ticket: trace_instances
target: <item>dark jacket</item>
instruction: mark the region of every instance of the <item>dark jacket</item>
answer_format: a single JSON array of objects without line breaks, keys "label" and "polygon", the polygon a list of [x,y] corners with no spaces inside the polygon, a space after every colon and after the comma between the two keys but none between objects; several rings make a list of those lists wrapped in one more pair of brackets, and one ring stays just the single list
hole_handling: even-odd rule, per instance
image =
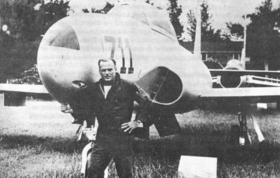
[{"label": "dark jacket", "polygon": [[[112,86],[105,99],[103,92],[102,80],[92,84],[88,84],[86,88],[79,91],[74,98],[75,98],[72,103],[71,106],[74,111],[72,115],[76,118],[81,121],[86,120],[89,125],[93,125],[95,117],[97,118],[99,125],[97,136],[97,138],[101,135],[114,135],[116,136],[129,135],[121,130],[121,124],[128,122],[131,120],[132,113],[134,105],[134,101],[137,101],[139,105],[148,107],[149,103],[149,99],[148,98],[143,91],[134,84],[121,79],[118,73]],[[146,117],[136,117],[140,120],[145,124],[146,122]]]},{"label": "dark jacket", "polygon": [[137,87],[133,84],[123,80],[117,75],[113,83],[111,88],[108,93],[106,99],[103,93],[103,88],[101,80],[95,84],[91,92],[93,93],[92,99],[94,103],[92,109],[93,109],[99,124],[98,132],[97,135],[122,135],[125,133],[121,129],[121,124],[128,122],[131,120],[132,113],[134,104],[133,103],[136,98]]}]

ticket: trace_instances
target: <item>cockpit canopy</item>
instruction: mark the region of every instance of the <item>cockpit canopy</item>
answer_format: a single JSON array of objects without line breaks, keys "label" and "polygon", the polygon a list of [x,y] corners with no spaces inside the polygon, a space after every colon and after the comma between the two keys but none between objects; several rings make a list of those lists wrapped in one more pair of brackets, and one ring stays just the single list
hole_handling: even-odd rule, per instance
[{"label": "cockpit canopy", "polygon": [[134,2],[132,3],[122,3],[115,6],[108,14],[110,14],[121,18],[122,17],[130,17],[148,26],[153,30],[158,32],[175,40],[177,40],[175,31],[170,21],[167,13],[148,4]]}]

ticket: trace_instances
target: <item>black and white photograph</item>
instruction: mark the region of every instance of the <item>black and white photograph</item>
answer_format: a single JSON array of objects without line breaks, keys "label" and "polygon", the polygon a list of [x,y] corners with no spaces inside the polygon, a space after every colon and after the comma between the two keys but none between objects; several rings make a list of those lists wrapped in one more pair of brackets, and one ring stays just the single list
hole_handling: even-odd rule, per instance
[{"label": "black and white photograph", "polygon": [[275,178],[280,177],[280,0],[0,0],[0,178]]}]

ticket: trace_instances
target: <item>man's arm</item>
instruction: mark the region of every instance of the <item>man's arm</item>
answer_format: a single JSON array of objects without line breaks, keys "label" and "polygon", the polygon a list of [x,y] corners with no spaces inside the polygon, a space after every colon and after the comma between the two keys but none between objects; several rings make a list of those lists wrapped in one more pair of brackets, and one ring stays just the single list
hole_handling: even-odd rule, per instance
[{"label": "man's arm", "polygon": [[144,91],[141,87],[137,86],[135,87],[137,87],[136,91],[135,100],[136,101],[138,105],[136,105],[135,109],[137,113],[136,116],[136,120],[140,120],[143,124],[144,127],[148,127],[153,124],[152,121],[150,112],[152,103],[152,99],[150,98],[149,94]]},{"label": "man's arm", "polygon": [[126,123],[122,123],[121,127],[125,133],[126,132],[131,133],[134,129],[139,128],[149,127],[152,123],[151,122],[149,111],[149,109],[151,105],[151,100],[148,94],[142,89],[141,88],[134,85],[135,89],[135,94],[134,99],[137,103],[139,105],[135,105],[134,110],[131,121]]}]

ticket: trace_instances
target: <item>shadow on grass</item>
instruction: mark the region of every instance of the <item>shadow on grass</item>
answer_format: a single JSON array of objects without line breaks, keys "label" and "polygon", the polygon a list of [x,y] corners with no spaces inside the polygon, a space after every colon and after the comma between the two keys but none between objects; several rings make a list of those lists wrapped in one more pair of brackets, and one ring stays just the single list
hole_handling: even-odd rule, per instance
[{"label": "shadow on grass", "polygon": [[[176,135],[148,140],[136,140],[134,144],[134,149],[136,153],[152,156],[155,160],[165,158],[171,160],[177,160],[182,155],[207,156],[217,157],[220,160],[226,163],[242,163],[259,162],[261,163],[276,160],[280,158],[280,144],[275,142],[270,142],[266,141],[259,144],[255,144],[243,146],[239,146],[237,141],[239,136],[234,132],[224,129],[225,130],[209,128],[205,127],[195,128],[190,128],[183,130],[181,135]],[[0,148],[7,149],[15,149],[23,147],[32,148],[39,148],[36,149],[39,153],[43,151],[52,151],[70,154],[77,152],[80,153],[86,143],[84,142],[76,142],[74,138],[50,137],[41,137],[30,135],[0,135]]]},{"label": "shadow on grass", "polygon": [[76,152],[81,152],[83,147],[86,143],[80,143],[75,141],[75,139],[58,137],[54,138],[52,137],[41,137],[30,135],[0,135],[0,148],[7,149],[15,149],[24,147],[33,148],[39,148],[36,150],[40,152],[43,151],[48,151],[52,152],[52,151],[64,153],[69,154]]},{"label": "shadow on grass", "polygon": [[267,163],[271,161],[278,160],[280,159],[280,143],[274,142],[264,141],[260,143],[254,143],[250,145],[240,146],[238,143],[238,132],[234,126],[231,130],[220,130],[210,129],[206,127],[196,128],[190,128],[182,131],[182,135],[177,135],[165,137],[157,139],[145,141],[141,140],[136,142],[135,146],[135,150],[140,153],[147,153],[151,155],[155,158],[160,158],[164,157],[172,160],[184,155],[200,156],[217,157],[221,161],[225,163],[232,163],[236,164],[245,163]]}]

